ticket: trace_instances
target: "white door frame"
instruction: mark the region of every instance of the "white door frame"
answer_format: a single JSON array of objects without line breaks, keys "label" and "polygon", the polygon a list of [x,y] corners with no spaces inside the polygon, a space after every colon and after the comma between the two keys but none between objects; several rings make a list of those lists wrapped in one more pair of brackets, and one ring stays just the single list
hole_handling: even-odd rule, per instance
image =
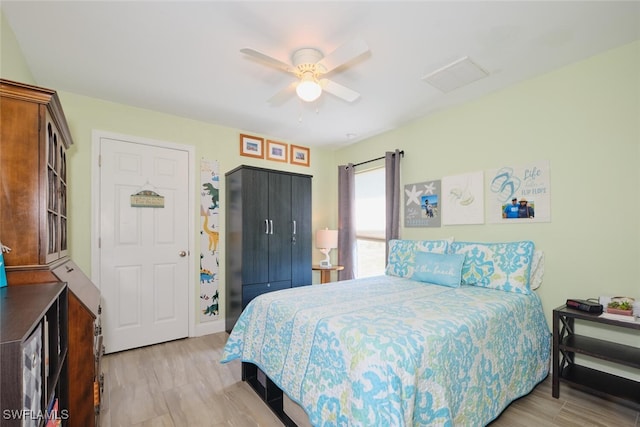
[{"label": "white door frame", "polygon": [[98,130],[92,130],[91,184],[91,279],[101,290],[100,273],[99,239],[100,235],[100,170],[99,166],[100,142],[101,138],[107,138],[133,142],[157,147],[182,150],[188,152],[188,190],[188,235],[188,246],[190,262],[188,264],[188,312],[188,333],[190,337],[195,336],[196,315],[195,298],[196,293],[195,282],[194,256],[195,252],[194,241],[194,219],[195,170],[195,150],[193,146],[109,132]]}]

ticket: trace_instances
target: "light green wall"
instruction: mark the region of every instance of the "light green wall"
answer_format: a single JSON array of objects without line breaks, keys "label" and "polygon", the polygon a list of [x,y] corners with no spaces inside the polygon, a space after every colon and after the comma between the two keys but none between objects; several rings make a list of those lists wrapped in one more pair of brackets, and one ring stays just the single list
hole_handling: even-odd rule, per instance
[{"label": "light green wall", "polygon": [[[322,182],[326,180],[327,166],[333,164],[333,153],[326,150],[310,148],[311,167],[304,167],[239,156],[239,130],[196,121],[64,92],[58,92],[75,142],[68,152],[69,173],[70,251],[72,257],[85,272],[90,272],[92,249],[90,245],[91,213],[90,197],[91,193],[91,171],[96,165],[91,164],[92,150],[92,131],[97,130],[188,145],[195,147],[196,169],[196,185],[199,181],[199,160],[203,158],[219,162],[221,175],[242,164],[312,175],[313,230],[325,226],[326,205],[322,196],[324,192]],[[200,197],[198,184],[194,198],[194,223],[200,224],[199,211]],[[225,271],[220,269],[220,286],[223,305],[224,295]],[[224,220],[226,206],[222,202],[220,230],[224,236]],[[220,249],[220,263],[224,266],[225,241],[221,238]],[[197,254],[200,247],[199,226],[196,226],[195,245]],[[199,257],[193,257],[195,272],[199,271]],[[225,187],[222,179],[221,186],[221,200],[224,200]],[[313,251],[314,258],[320,259],[321,253]]]},{"label": "light green wall", "polygon": [[[464,173],[497,168],[506,165],[522,165],[541,160],[549,160],[551,171],[551,222],[530,224],[496,224],[452,226],[437,228],[401,228],[401,238],[426,239],[452,236],[459,240],[486,241],[532,240],[546,255],[544,282],[538,290],[549,322],[554,308],[564,303],[568,297],[587,298],[603,295],[624,295],[640,299],[640,61],[640,41],[638,41],[492,94],[475,101],[408,124],[397,129],[342,149],[336,153],[337,163],[358,162],[396,148],[403,149],[406,155],[401,163],[401,186]],[[640,347],[640,336],[629,340]]]},{"label": "light green wall", "polygon": [[[201,158],[218,160],[221,175],[241,164],[314,175],[314,205],[318,206],[320,202],[318,187],[323,178],[323,165],[333,161],[333,154],[325,150],[311,149],[311,167],[304,167],[239,156],[239,130],[182,118],[157,112],[109,102],[66,92],[58,92],[75,142],[69,151],[69,165],[70,187],[69,206],[72,224],[70,239],[72,255],[78,263],[88,269],[91,250],[86,234],[91,225],[90,204],[86,203],[91,191],[91,169],[96,166],[91,164],[92,142],[92,130],[98,130],[151,139],[195,146],[196,167]],[[196,195],[195,206],[199,206],[199,187]],[[224,180],[221,189],[224,195]],[[194,214],[199,216],[199,207]],[[224,217],[224,204],[221,211]]]},{"label": "light green wall", "polygon": [[569,297],[595,297],[608,294],[640,297],[640,229],[639,174],[640,146],[640,42],[636,42],[490,95],[464,105],[406,125],[398,129],[339,150],[335,156],[339,163],[356,162],[370,158],[371,154],[399,148],[406,152],[401,164],[401,185],[437,179],[445,176],[497,168],[506,165],[522,165],[541,160],[549,160],[551,171],[551,222],[530,224],[496,224],[453,226],[434,228],[401,228],[401,238],[424,239],[452,236],[459,240],[500,241],[531,239],[546,255],[544,283],[539,292],[548,312]]},{"label": "light green wall", "polygon": [[1,9],[0,10],[0,76],[6,79],[23,82],[29,84],[35,84],[35,81],[20,49],[12,29],[6,20]]},{"label": "light green wall", "polygon": [[[69,235],[70,255],[88,275],[91,271],[91,258],[93,249],[90,244],[91,216],[91,172],[96,165],[92,164],[92,131],[97,130],[193,146],[195,150],[196,168],[196,191],[194,195],[194,221],[196,225],[194,239],[196,254],[200,249],[200,212],[199,159],[218,160],[221,175],[242,164],[312,175],[313,230],[325,226],[325,208],[322,183],[326,178],[327,165],[333,164],[333,152],[310,148],[311,167],[304,167],[239,156],[239,130],[219,126],[96,99],[65,92],[58,92],[75,142],[68,152],[69,174],[69,203],[70,228]],[[220,319],[224,319],[225,283],[225,269],[221,268],[219,279],[222,312]],[[193,256],[193,267],[196,273],[196,293],[199,289],[199,257]],[[220,231],[224,237],[226,206],[221,202]],[[225,241],[222,237],[219,248],[221,266],[225,263]],[[221,180],[221,200],[224,200],[225,183]],[[319,259],[321,254],[313,250],[314,259]],[[318,283],[319,277],[313,276],[314,281]],[[191,297],[198,299],[199,294]]]}]

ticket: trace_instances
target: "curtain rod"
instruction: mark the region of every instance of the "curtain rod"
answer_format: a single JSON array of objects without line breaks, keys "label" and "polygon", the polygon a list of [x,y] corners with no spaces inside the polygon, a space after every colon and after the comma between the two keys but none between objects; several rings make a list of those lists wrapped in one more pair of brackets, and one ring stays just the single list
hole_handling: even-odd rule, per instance
[{"label": "curtain rod", "polygon": [[[354,167],[369,163],[375,161],[385,159],[385,156],[381,156],[383,157],[380,157],[372,159],[355,164],[352,166]],[[404,157],[404,152],[403,150],[399,152],[399,153],[401,157]],[[392,154],[395,155],[395,153]]]}]

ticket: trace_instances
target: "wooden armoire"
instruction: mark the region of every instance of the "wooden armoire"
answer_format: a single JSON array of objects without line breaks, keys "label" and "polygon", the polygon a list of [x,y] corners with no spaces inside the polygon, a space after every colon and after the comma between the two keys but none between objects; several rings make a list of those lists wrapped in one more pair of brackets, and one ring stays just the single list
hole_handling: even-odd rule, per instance
[{"label": "wooden armoire", "polygon": [[227,332],[231,331],[242,311],[253,298],[266,292],[312,284],[311,180],[312,176],[242,165],[226,174],[226,246],[225,263],[226,269],[225,328]]},{"label": "wooden armoire", "polygon": [[100,360],[102,352],[100,317],[100,294],[97,288],[68,256],[67,173],[67,150],[73,141],[56,91],[0,78],[0,242],[12,250],[4,254],[8,286],[15,286],[51,282],[66,282],[68,286],[68,400],[68,426],[96,426],[99,422],[101,385]]}]

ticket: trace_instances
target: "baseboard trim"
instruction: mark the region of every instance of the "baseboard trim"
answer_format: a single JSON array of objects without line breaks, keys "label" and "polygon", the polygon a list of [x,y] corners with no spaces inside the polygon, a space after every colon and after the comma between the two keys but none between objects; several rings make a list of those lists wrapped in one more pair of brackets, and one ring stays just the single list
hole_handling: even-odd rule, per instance
[{"label": "baseboard trim", "polygon": [[225,330],[225,318],[218,320],[196,324],[193,333],[192,337],[202,336],[222,332]]}]

